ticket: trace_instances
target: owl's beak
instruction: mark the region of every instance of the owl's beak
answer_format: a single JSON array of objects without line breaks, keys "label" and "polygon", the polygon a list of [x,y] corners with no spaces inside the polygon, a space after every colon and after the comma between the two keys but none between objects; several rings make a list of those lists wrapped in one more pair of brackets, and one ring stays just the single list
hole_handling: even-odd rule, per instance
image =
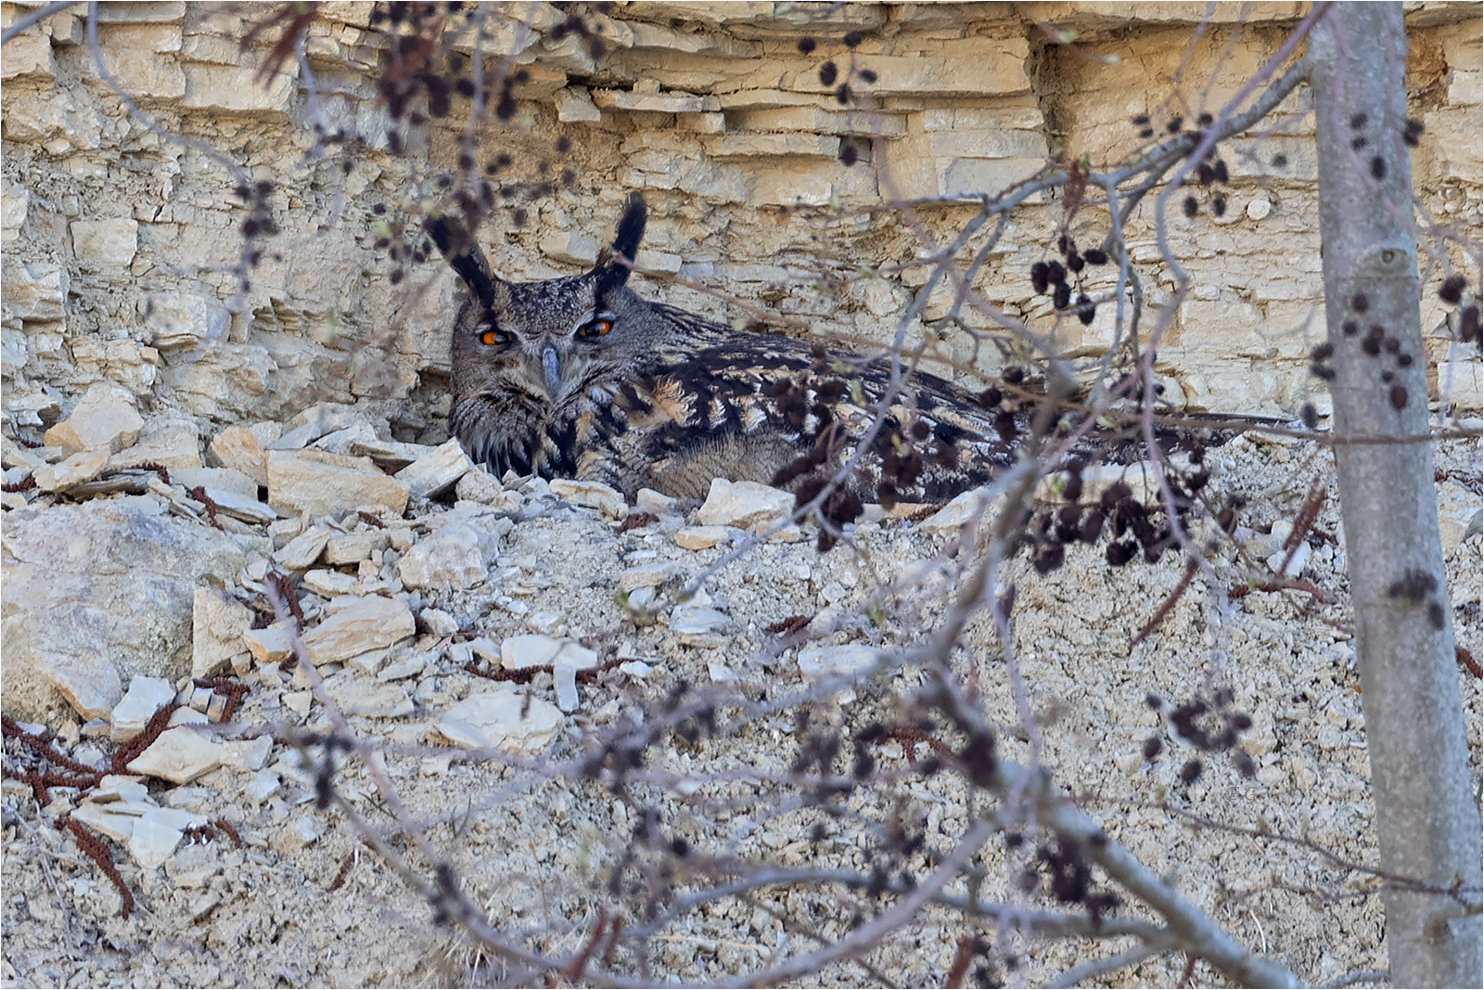
[{"label": "owl's beak", "polygon": [[561,373],[559,357],[554,346],[548,344],[543,350],[541,356],[543,374],[545,386],[549,396],[553,399],[557,397],[561,383]]}]

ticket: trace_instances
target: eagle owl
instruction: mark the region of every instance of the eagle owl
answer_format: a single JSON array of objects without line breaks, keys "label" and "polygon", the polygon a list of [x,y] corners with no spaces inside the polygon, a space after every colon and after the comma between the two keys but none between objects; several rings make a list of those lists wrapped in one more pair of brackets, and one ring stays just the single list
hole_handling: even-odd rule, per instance
[{"label": "eagle owl", "polygon": [[906,373],[892,396],[890,361],[870,360],[769,333],[740,331],[674,307],[646,300],[627,286],[646,224],[646,204],[637,193],[629,199],[612,244],[586,274],[529,283],[507,282],[494,274],[470,233],[450,218],[429,220],[426,228],[468,288],[453,328],[451,429],[472,458],[498,477],[508,471],[604,482],[631,497],[641,486],[684,498],[704,498],[712,479],[749,480],[791,489],[803,500],[817,494],[842,465],[855,461],[832,512],[843,521],[857,515],[861,501],[937,502],[986,482],[1017,457],[1015,434],[1025,423],[992,389],[979,397],[929,373]]}]

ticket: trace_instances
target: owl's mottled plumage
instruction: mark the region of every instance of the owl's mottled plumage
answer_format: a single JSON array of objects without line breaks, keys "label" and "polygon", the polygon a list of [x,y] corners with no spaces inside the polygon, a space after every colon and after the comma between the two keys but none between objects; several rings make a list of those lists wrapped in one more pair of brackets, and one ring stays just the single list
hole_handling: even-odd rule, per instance
[{"label": "owl's mottled plumage", "polygon": [[[643,486],[677,497],[704,497],[713,477],[763,482],[810,494],[854,454],[889,386],[890,362],[828,352],[811,344],[772,334],[739,331],[671,306],[647,301],[625,286],[646,225],[644,201],[632,196],[611,248],[586,275],[520,284],[496,278],[468,233],[442,219],[427,226],[469,289],[454,326],[450,426],[472,458],[500,477],[505,471],[601,481],[631,496]],[[931,374],[911,373],[889,407],[887,418],[847,486],[861,500],[935,502],[985,483],[1017,457],[1013,436],[1003,439],[1008,414],[984,407],[967,391]]]}]

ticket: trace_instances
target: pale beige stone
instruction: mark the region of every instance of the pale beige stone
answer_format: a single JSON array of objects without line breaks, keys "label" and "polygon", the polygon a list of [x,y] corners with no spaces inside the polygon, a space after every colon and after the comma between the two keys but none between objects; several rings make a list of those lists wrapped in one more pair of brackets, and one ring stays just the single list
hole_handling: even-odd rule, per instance
[{"label": "pale beige stone", "polygon": [[724,479],[714,479],[705,502],[697,513],[701,525],[747,528],[759,523],[765,524],[783,521],[791,515],[795,507],[794,494],[754,482],[730,482]]},{"label": "pale beige stone", "polygon": [[116,742],[124,742],[138,734],[161,708],[176,700],[176,690],[169,681],[154,677],[136,676],[130,682],[129,690],[114,708],[110,716],[111,738]]},{"label": "pale beige stone", "polygon": [[415,705],[404,689],[393,684],[384,683],[356,672],[348,671],[341,675],[330,679],[326,686],[337,707],[347,716],[359,716],[371,718],[398,718],[412,713]]},{"label": "pale beige stone", "polygon": [[136,821],[126,844],[131,856],[140,867],[146,870],[153,870],[165,865],[183,838],[183,829],[196,824],[205,824],[205,819],[182,810],[162,808],[153,808],[145,811]]},{"label": "pale beige stone", "polygon": [[171,727],[182,725],[206,725],[209,720],[206,714],[188,707],[182,707],[172,712],[166,724]]},{"label": "pale beige stone", "polygon": [[461,477],[454,488],[458,500],[477,502],[489,505],[499,511],[515,511],[519,509],[522,501],[519,492],[507,492],[499,480],[491,476],[482,467],[476,466]]},{"label": "pale beige stone", "polygon": [[213,295],[203,291],[152,294],[140,303],[141,321],[154,332],[150,342],[158,349],[167,350],[197,345],[208,338],[219,338],[227,326],[230,314],[224,305]]},{"label": "pale beige stone", "polygon": [[677,531],[673,537],[676,544],[685,549],[695,550],[708,549],[729,541],[731,532],[726,526],[704,526],[686,527]]},{"label": "pale beige stone", "polygon": [[273,741],[271,737],[264,735],[250,739],[228,740],[223,743],[222,760],[223,765],[256,771],[260,770],[264,767],[272,749]]},{"label": "pale beige stone", "polygon": [[[801,132],[839,136],[860,135],[863,131],[858,113],[826,110],[816,105],[806,105],[736,111],[726,115],[735,127],[742,130],[757,132]],[[872,121],[871,134],[879,130],[883,137],[894,138],[903,136],[907,131],[903,116],[884,114]]]},{"label": "pale beige stone", "polygon": [[286,73],[273,73],[264,84],[250,80],[236,67],[187,62],[184,66],[185,80],[185,93],[181,102],[184,107],[244,112],[274,111],[285,114],[290,110],[292,97],[296,89],[293,76]]},{"label": "pale beige stone", "polygon": [[339,611],[303,635],[303,644],[312,662],[318,665],[341,662],[370,650],[387,648],[399,640],[415,634],[414,616],[402,601],[374,596],[368,596]]},{"label": "pale beige stone", "polygon": [[117,384],[105,381],[90,386],[67,419],[46,431],[45,440],[46,444],[59,446],[69,454],[87,450],[104,449],[113,454],[133,444],[140,438],[144,423],[136,409],[133,397]]},{"label": "pale beige stone", "polygon": [[19,320],[32,320],[40,322],[55,322],[64,319],[70,282],[66,269],[58,264],[41,260],[25,261],[8,252],[0,264],[3,271],[0,288],[0,299],[7,315]]},{"label": "pale beige stone", "polygon": [[331,533],[326,527],[315,526],[295,537],[273,554],[273,560],[283,567],[293,570],[303,570],[317,562],[331,538]]},{"label": "pale beige stone", "polygon": [[132,24],[112,26],[100,33],[100,46],[104,64],[119,85],[135,98],[177,99],[185,94],[184,72],[173,58],[160,58],[160,54],[180,51],[181,45],[181,29],[179,24]]},{"label": "pale beige stone", "polygon": [[430,607],[426,607],[419,612],[419,618],[430,633],[435,636],[451,636],[458,632],[459,624],[453,615],[441,609]]},{"label": "pale beige stone", "polygon": [[[29,210],[31,192],[21,183],[12,181],[9,177],[4,177],[0,182],[0,242],[12,243],[19,238],[20,229],[24,226]],[[8,51],[5,67],[9,65]]]},{"label": "pale beige stone", "polygon": [[1461,485],[1451,481],[1446,481],[1438,486],[1438,501],[1439,523],[1442,546],[1445,552],[1450,551],[1480,531],[1484,516],[1484,508],[1481,508],[1479,496]]},{"label": "pale beige stone", "polygon": [[257,662],[262,665],[280,663],[288,659],[292,652],[292,639],[290,631],[286,628],[270,626],[262,629],[248,629],[242,635],[242,641]]},{"label": "pale beige stone", "polygon": [[314,817],[300,816],[291,825],[275,832],[269,844],[276,853],[286,856],[296,853],[315,843],[324,833],[324,824]]},{"label": "pale beige stone", "polygon": [[303,586],[309,590],[326,598],[352,594],[358,590],[360,583],[356,576],[331,570],[317,569],[307,571],[302,580]]},{"label": "pale beige stone", "polygon": [[451,439],[415,461],[397,473],[396,479],[407,486],[410,498],[434,498],[451,488],[473,465],[457,439]]},{"label": "pale beige stone", "polygon": [[187,726],[167,729],[138,757],[127,766],[130,771],[169,780],[178,784],[186,784],[220,766],[223,748],[222,744]]},{"label": "pale beige stone", "polygon": [[134,814],[122,813],[116,804],[107,805],[84,802],[70,816],[86,827],[116,842],[126,843],[131,835],[139,817]]},{"label": "pale beige stone", "polygon": [[538,242],[538,246],[542,253],[558,261],[579,266],[591,266],[597,258],[599,246],[596,238],[582,231],[562,230],[551,230],[542,234]]},{"label": "pale beige stone", "polygon": [[780,156],[814,156],[834,159],[838,157],[840,144],[839,138],[825,135],[794,133],[761,133],[757,134],[735,134],[723,136],[710,144],[711,156],[716,159],[769,157]]},{"label": "pale beige stone", "polygon": [[558,707],[564,712],[574,711],[578,704],[579,698],[575,675],[580,671],[595,669],[599,664],[599,655],[594,651],[574,642],[566,642],[553,660],[553,678],[558,700]]},{"label": "pale beige stone", "polygon": [[941,182],[941,193],[952,196],[989,194],[998,195],[1041,170],[1046,164],[1044,158],[1007,158],[1001,159],[955,158],[945,168]]},{"label": "pale beige stone", "polygon": [[366,456],[371,458],[378,466],[398,472],[439,448],[431,445],[393,441],[374,438],[352,440],[342,452],[355,456]]},{"label": "pale beige stone", "polygon": [[668,620],[668,625],[671,631],[684,637],[700,637],[722,631],[731,624],[731,617],[711,605],[696,603],[689,603],[675,606]]},{"label": "pale beige stone", "polygon": [[269,506],[253,497],[242,495],[239,491],[208,488],[204,489],[207,497],[213,501],[219,514],[258,526],[265,526],[278,519],[278,514]]},{"label": "pale beige stone", "polygon": [[587,123],[602,120],[602,114],[585,88],[577,87],[567,87],[556,94],[558,118],[562,123]]},{"label": "pale beige stone", "polygon": [[642,91],[642,80],[630,91],[600,89],[592,91],[592,100],[597,107],[623,110],[672,114],[679,113],[695,113],[721,110],[720,102],[714,97],[672,92],[661,93],[656,90]]},{"label": "pale beige stone", "polygon": [[387,550],[391,544],[391,536],[389,530],[365,528],[334,536],[328,542],[325,548],[324,557],[325,562],[332,565],[354,564],[372,557],[374,552]]},{"label": "pale beige stone", "polygon": [[881,649],[865,644],[850,644],[837,646],[802,646],[798,652],[798,662],[801,672],[807,677],[813,679],[834,675],[859,675],[873,668],[881,653]]},{"label": "pale beige stone", "polygon": [[244,650],[242,637],[252,624],[253,614],[249,608],[220,591],[209,588],[196,588],[193,605],[192,676],[198,678],[214,676],[228,666],[232,658]]},{"label": "pale beige stone", "polygon": [[48,685],[57,688],[88,718],[106,716],[122,694],[121,674],[176,678],[189,670],[192,604],[195,587],[234,580],[246,562],[238,540],[196,521],[169,515],[165,502],[152,494],[92,500],[78,505],[35,505],[7,512],[2,535],[6,553],[2,562],[5,605],[1,675],[7,711],[22,717],[29,712],[45,713],[59,704]]},{"label": "pale beige stone", "polygon": [[[137,442],[115,454],[109,463],[112,468],[125,468],[148,462],[160,464],[170,472],[172,483],[185,488],[207,483],[203,476],[191,482],[184,476],[177,478],[177,472],[203,469],[199,445],[194,426],[189,420],[167,418],[146,423]],[[214,483],[211,487],[226,487]]]},{"label": "pale beige stone", "polygon": [[39,28],[33,28],[10,40],[4,47],[4,59],[0,63],[0,79],[10,79],[27,76],[46,78],[55,76],[55,65],[52,51],[51,38]]},{"label": "pale beige stone", "polygon": [[639,512],[646,512],[657,515],[665,515],[675,512],[678,500],[648,488],[640,488],[636,494],[635,510]]},{"label": "pale beige stone", "polygon": [[627,515],[627,506],[623,495],[608,485],[598,482],[563,479],[553,479],[548,488],[554,494],[575,505],[598,509],[602,514],[610,518],[621,519]]},{"label": "pale beige stone", "polygon": [[[322,436],[313,442],[311,446],[315,449],[337,454],[355,456],[369,456],[363,448],[369,445],[374,447],[379,444],[374,428],[367,422],[357,422],[347,428],[333,431]],[[384,463],[373,457],[373,461],[380,467],[385,467]]]},{"label": "pale beige stone", "polygon": [[476,541],[462,537],[457,533],[442,533],[420,541],[407,552],[398,563],[398,573],[407,588],[425,588],[439,590],[462,590],[483,581],[486,576],[485,556]]},{"label": "pale beige stone", "polygon": [[99,5],[98,16],[100,24],[173,24],[180,21],[185,14],[186,4],[180,0],[149,0],[149,2],[139,2]]},{"label": "pale beige stone", "polygon": [[136,778],[122,775],[108,774],[101,779],[96,787],[88,793],[86,800],[93,803],[104,804],[116,801],[129,801],[146,802],[150,799],[147,786]]},{"label": "pale beige stone", "polygon": [[[991,41],[985,38],[985,50],[982,58],[915,56],[871,56],[870,67],[879,77],[870,90],[877,96],[905,96],[950,95],[958,98],[1024,93],[1030,91],[1030,80],[1026,70],[1028,46],[1023,37]],[[798,91],[827,91],[820,82],[817,69],[799,74],[793,86]]]},{"label": "pale beige stone", "polygon": [[657,587],[681,574],[681,567],[676,562],[658,562],[637,565],[626,569],[618,575],[618,590],[627,592],[646,587]]},{"label": "pale beige stone", "polygon": [[271,508],[257,500],[258,486],[246,475],[236,470],[225,468],[185,468],[170,471],[170,481],[176,487],[187,491],[197,487],[205,488],[209,496],[227,495],[232,500],[233,516],[245,511],[247,521],[263,523],[274,521],[279,517]]},{"label": "pale beige stone", "polygon": [[489,749],[520,753],[539,753],[553,737],[564,722],[562,714],[555,706],[539,698],[529,698],[523,693],[516,693],[507,685],[499,685],[496,689],[477,694],[455,705],[438,718],[430,730],[431,741],[443,740],[465,749]]},{"label": "pale beige stone", "polygon": [[980,489],[961,493],[940,510],[918,524],[924,532],[936,535],[955,535],[966,523],[980,517],[988,502],[986,495]]},{"label": "pale beige stone", "polygon": [[100,449],[81,451],[56,464],[45,465],[32,472],[37,486],[41,491],[63,491],[93,480],[108,466],[110,454],[105,446]]},{"label": "pale beige stone", "polygon": [[312,426],[317,430],[312,439],[359,426],[371,426],[367,410],[351,404],[336,402],[319,402],[301,410],[283,424],[284,431],[292,431],[304,426]]},{"label": "pale beige stone", "polygon": [[311,514],[324,515],[342,512],[362,506],[385,508],[400,516],[405,510],[410,488],[405,483],[384,474],[367,458],[355,458],[309,450],[289,451],[269,450],[267,457],[267,476],[270,505],[283,515]]},{"label": "pale beige stone", "polygon": [[138,223],[131,218],[117,217],[91,220],[75,220],[70,226],[74,250],[79,261],[95,267],[126,267],[132,262],[137,251],[138,235]]},{"label": "pale beige stone", "polygon": [[208,459],[217,466],[238,471],[250,479],[258,486],[267,486],[267,453],[259,439],[251,430],[237,425],[222,430],[212,441],[208,449]]},{"label": "pale beige stone", "polygon": [[269,536],[272,540],[276,549],[281,549],[303,532],[305,528],[303,519],[299,517],[280,519],[269,524],[266,528]]},{"label": "pale beige stone", "polygon": [[504,638],[499,646],[500,660],[503,667],[510,670],[520,669],[541,665],[551,664],[567,642],[562,640],[539,634],[524,634]]}]

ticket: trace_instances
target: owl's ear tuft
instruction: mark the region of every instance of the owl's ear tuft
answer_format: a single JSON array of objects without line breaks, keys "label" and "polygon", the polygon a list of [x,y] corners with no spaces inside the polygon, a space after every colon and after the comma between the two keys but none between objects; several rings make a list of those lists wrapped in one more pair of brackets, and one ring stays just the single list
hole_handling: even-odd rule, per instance
[{"label": "owl's ear tuft", "polygon": [[600,255],[595,270],[597,277],[596,295],[600,300],[610,292],[626,284],[644,234],[647,218],[647,208],[641,193],[635,192],[630,195],[623,215],[618,223],[613,244]]},{"label": "owl's ear tuft", "polygon": [[496,285],[500,281],[492,272],[485,257],[469,231],[455,219],[447,217],[425,218],[424,228],[455,271],[479,300],[487,308],[493,305]]},{"label": "owl's ear tuft", "polygon": [[631,263],[635,261],[645,230],[647,218],[647,207],[641,192],[635,192],[630,195],[623,215],[618,224],[611,252]]}]

